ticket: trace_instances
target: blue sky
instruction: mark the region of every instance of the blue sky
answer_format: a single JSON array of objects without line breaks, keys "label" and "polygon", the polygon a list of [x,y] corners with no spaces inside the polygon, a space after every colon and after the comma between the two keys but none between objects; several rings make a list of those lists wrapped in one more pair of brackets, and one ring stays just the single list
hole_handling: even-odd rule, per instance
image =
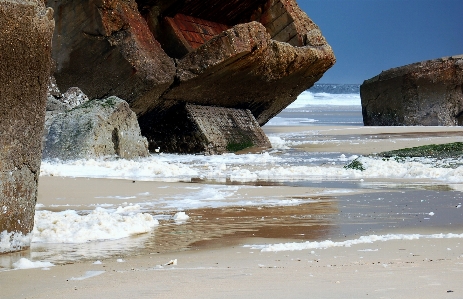
[{"label": "blue sky", "polygon": [[378,74],[383,70],[420,61],[459,54],[463,54],[463,0],[297,0],[299,5],[320,28],[323,34],[333,49],[337,59],[337,63],[324,76],[318,83],[360,83]]}]

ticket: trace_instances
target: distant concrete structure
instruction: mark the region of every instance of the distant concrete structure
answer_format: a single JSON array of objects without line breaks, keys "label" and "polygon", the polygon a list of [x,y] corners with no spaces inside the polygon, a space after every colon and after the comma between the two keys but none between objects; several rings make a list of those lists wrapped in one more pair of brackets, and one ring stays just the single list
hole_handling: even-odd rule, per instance
[{"label": "distant concrete structure", "polygon": [[46,94],[51,63],[51,42],[54,26],[52,9],[45,9],[42,1],[0,0],[0,133],[0,253],[19,250],[28,245],[28,235],[33,227],[41,158],[41,138],[45,117]]},{"label": "distant concrete structure", "polygon": [[416,125],[427,126],[463,126],[463,55],[459,55],[420,62],[388,70],[364,82],[360,88],[364,124],[370,126],[412,126]]}]

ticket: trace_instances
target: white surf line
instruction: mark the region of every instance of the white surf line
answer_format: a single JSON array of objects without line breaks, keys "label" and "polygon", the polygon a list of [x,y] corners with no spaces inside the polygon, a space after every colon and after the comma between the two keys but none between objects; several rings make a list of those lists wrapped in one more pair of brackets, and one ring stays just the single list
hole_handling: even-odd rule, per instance
[{"label": "white surf line", "polygon": [[394,240],[407,240],[430,239],[452,239],[463,238],[463,234],[455,234],[451,233],[445,234],[439,234],[426,235],[416,234],[398,234],[376,235],[362,236],[357,239],[336,242],[328,240],[318,242],[314,241],[309,241],[301,243],[294,242],[290,243],[284,243],[260,245],[244,245],[243,247],[255,250],[261,250],[261,252],[269,252],[290,251],[314,249],[325,249],[335,247],[351,247],[352,245],[365,244],[369,244],[380,241],[382,242]]},{"label": "white surf line", "polygon": [[[304,180],[310,178],[326,177],[335,179],[340,178],[407,178],[430,179],[452,183],[458,183],[463,182],[463,165],[452,169],[435,160],[426,158],[414,159],[407,158],[402,161],[397,161],[393,159],[386,159],[341,155],[337,158],[327,160],[337,163],[333,165],[326,165],[320,166],[307,164],[301,165],[290,165],[295,160],[272,156],[268,153],[255,155],[251,154],[242,156],[234,155],[211,156],[212,158],[203,157],[199,162],[195,160],[197,156],[182,157],[183,161],[176,162],[176,156],[168,156],[164,162],[152,157],[136,162],[132,161],[109,161],[99,160],[66,162],[42,162],[41,175],[102,178],[118,178],[142,180],[166,180],[179,181],[183,179],[197,177],[219,181],[228,179],[232,181],[249,182],[260,180]],[[363,164],[364,171],[343,168],[343,165],[356,158]],[[325,161],[325,159],[317,158],[312,161]],[[445,160],[447,164],[452,161]],[[113,173],[119,174],[115,177]]]}]

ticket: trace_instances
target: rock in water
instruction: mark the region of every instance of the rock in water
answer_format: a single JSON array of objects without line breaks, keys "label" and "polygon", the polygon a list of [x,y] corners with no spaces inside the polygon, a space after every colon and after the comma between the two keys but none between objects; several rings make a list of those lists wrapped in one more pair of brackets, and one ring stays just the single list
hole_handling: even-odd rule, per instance
[{"label": "rock in water", "polygon": [[141,136],[136,116],[125,101],[113,96],[102,100],[93,100],[86,103],[64,113],[58,114],[49,119],[45,131],[43,158],[48,159],[56,158],[64,160],[87,158],[92,158],[117,155],[121,158],[130,159],[140,157],[144,157],[148,155],[147,139]]},{"label": "rock in water", "polygon": [[[159,146],[163,148],[180,148],[173,145],[157,145],[155,140],[160,140],[167,132],[160,132],[158,128],[168,128],[169,118],[177,107],[183,107],[187,104],[249,110],[260,126],[264,124],[296,99],[299,94],[313,85],[335,62],[334,54],[319,29],[299,7],[295,0],[171,0],[57,1],[47,0],[54,9],[57,23],[54,39],[53,56],[56,61],[55,77],[61,91],[76,85],[92,99],[113,95],[123,98],[137,114],[143,135],[147,137],[152,151]],[[179,126],[188,126],[189,120],[178,118]],[[178,142],[172,138],[166,141]],[[188,138],[177,134],[182,139]]]},{"label": "rock in water", "polygon": [[415,125],[430,126],[450,126],[463,125],[463,55],[448,57],[416,63],[388,70],[364,82],[360,89],[364,124],[374,126],[411,126]]},{"label": "rock in water", "polygon": [[0,151],[0,253],[18,250],[28,245],[28,238],[23,238],[33,229],[37,191],[37,187],[41,157],[41,137],[44,123],[46,96],[51,63],[51,42],[54,26],[52,9],[46,9],[42,1],[0,0]]}]

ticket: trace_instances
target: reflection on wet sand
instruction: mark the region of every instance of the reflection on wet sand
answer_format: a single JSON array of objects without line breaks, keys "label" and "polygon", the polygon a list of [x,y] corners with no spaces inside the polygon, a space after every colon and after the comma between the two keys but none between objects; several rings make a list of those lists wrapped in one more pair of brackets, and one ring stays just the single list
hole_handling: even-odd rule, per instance
[{"label": "reflection on wet sand", "polygon": [[339,221],[342,234],[349,235],[362,235],[381,232],[394,231],[399,229],[403,232],[407,230],[412,230],[417,231],[425,228],[429,231],[435,229],[437,233],[444,228],[444,231],[453,230],[461,231],[463,227],[463,210],[461,207],[463,197],[463,193],[458,191],[448,191],[441,189],[433,190],[419,189],[415,190],[399,189],[395,190],[373,193],[367,193],[356,195],[347,195],[338,198],[340,214]]},{"label": "reflection on wet sand", "polygon": [[322,240],[333,234],[338,229],[335,220],[339,212],[335,197],[319,197],[313,198],[298,198],[296,199],[314,200],[310,203],[293,206],[235,207],[198,209],[186,211],[190,218],[187,222],[175,223],[169,218],[165,220],[160,219],[160,225],[150,233],[111,241],[92,242],[80,244],[51,244],[33,243],[30,249],[23,252],[0,255],[0,270],[11,268],[12,263],[23,257],[49,261],[58,264],[65,264],[77,261],[92,260],[181,251],[205,247],[211,248],[239,244],[240,240],[251,237],[274,238],[293,240]]},{"label": "reflection on wet sand", "polygon": [[11,269],[11,264],[22,257],[62,264],[73,263],[79,261],[115,258],[182,251],[196,249],[207,249],[240,245],[248,238],[289,241],[317,241],[330,239],[339,240],[357,235],[381,234],[390,231],[398,231],[402,234],[408,230],[416,231],[422,229],[441,231],[461,231],[463,224],[462,192],[453,190],[437,185],[432,188],[390,188],[384,188],[380,182],[375,182],[384,191],[330,196],[296,196],[287,198],[306,202],[300,205],[284,206],[238,206],[184,210],[191,217],[185,222],[176,222],[171,219],[173,211],[165,215],[154,213],[161,223],[152,232],[118,240],[92,242],[80,244],[47,244],[33,243],[30,249],[22,252],[0,255],[0,270]]},{"label": "reflection on wet sand", "polygon": [[0,254],[0,270],[11,269],[13,263],[24,257],[25,258],[35,260],[45,260],[57,264],[71,264],[80,261],[94,261],[99,259],[116,258],[130,255],[142,248],[149,239],[154,237],[155,231],[149,233],[122,239],[101,241],[82,243],[32,243],[29,249],[18,252],[4,254]]},{"label": "reflection on wet sand", "polygon": [[257,207],[231,207],[216,209],[206,209],[190,210],[186,213],[191,217],[187,222],[182,224],[163,223],[157,228],[153,244],[146,244],[147,249],[162,252],[181,250],[189,248],[236,245],[243,239],[251,237],[289,239],[287,240],[318,240],[326,238],[334,232],[337,228],[334,220],[338,214],[337,202],[332,197],[324,197],[312,203],[295,206]]},{"label": "reflection on wet sand", "polygon": [[194,177],[184,182],[187,183],[209,184],[216,184],[231,185],[236,185],[241,186],[239,185],[258,186],[284,186],[283,182],[269,180],[237,181],[232,180],[229,178],[225,178],[222,180],[213,180]]}]

